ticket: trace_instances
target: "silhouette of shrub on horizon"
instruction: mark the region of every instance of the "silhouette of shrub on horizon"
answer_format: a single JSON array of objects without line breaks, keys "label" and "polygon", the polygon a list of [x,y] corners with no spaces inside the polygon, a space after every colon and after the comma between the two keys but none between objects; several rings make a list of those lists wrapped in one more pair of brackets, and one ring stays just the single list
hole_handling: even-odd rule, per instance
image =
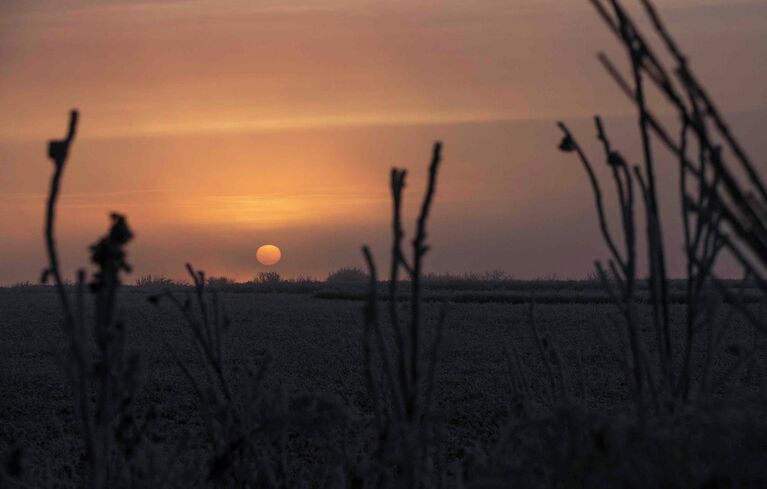
[{"label": "silhouette of shrub on horizon", "polygon": [[369,280],[369,275],[359,267],[343,267],[328,274],[325,282],[331,284],[366,284]]},{"label": "silhouette of shrub on horizon", "polygon": [[213,288],[223,288],[232,286],[237,284],[236,280],[228,277],[222,276],[211,276],[206,279],[206,286]]},{"label": "silhouette of shrub on horizon", "polygon": [[162,276],[157,276],[150,274],[140,276],[136,279],[135,284],[136,287],[150,288],[153,287],[161,288],[165,287],[182,286],[188,286],[188,282],[178,281]]},{"label": "silhouette of shrub on horizon", "polygon": [[268,285],[275,285],[281,283],[282,279],[279,273],[274,271],[263,271],[258,273],[255,282],[259,284]]}]

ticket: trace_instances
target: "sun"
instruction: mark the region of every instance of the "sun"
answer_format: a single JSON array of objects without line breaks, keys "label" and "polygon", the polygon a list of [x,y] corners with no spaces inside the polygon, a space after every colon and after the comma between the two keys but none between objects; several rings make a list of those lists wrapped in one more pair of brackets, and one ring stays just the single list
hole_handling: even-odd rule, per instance
[{"label": "sun", "polygon": [[266,244],[259,247],[256,254],[256,257],[259,263],[267,266],[271,266],[277,264],[281,260],[282,256],[281,250],[277,246],[269,244]]}]

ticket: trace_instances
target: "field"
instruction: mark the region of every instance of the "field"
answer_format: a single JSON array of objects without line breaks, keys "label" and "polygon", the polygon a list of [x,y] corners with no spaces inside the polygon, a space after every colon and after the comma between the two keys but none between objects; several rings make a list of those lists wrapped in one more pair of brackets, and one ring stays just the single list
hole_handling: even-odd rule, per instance
[{"label": "field", "polygon": [[[268,351],[273,357],[268,378],[271,385],[281,385],[288,394],[318,394],[333,399],[355,414],[370,414],[370,403],[362,375],[362,301],[317,298],[318,293],[284,293],[222,292],[221,296],[232,322],[223,342],[227,367],[242,365]],[[0,407],[0,454],[21,443],[25,446],[23,465],[29,482],[59,478],[65,486],[78,462],[70,388],[56,359],[62,344],[59,304],[51,288],[0,288],[0,309],[3,313],[0,361],[2,403]],[[453,462],[468,457],[466,446],[490,452],[514,414],[505,348],[510,345],[517,350],[534,386],[533,417],[548,413],[542,385],[546,379],[528,320],[529,304],[481,302],[473,303],[449,303],[436,384],[435,413],[444,420],[447,456]],[[202,428],[193,390],[164,345],[171,345],[185,364],[195,367],[196,359],[189,334],[178,312],[168,305],[151,306],[146,290],[126,287],[119,299],[127,327],[127,350],[141,352],[144,388],[140,404],[155,407],[162,424],[159,444],[167,450],[187,431],[201,432]],[[538,330],[546,331],[570,367],[572,393],[579,407],[606,415],[623,411],[631,397],[625,390],[615,325],[621,323],[613,304],[556,304],[536,304],[535,311]],[[747,348],[753,343],[753,334],[735,319],[725,340]],[[761,376],[761,357],[743,374],[740,391],[762,392],[753,370]],[[440,303],[426,303],[426,325],[435,323]],[[718,357],[718,366],[724,368],[733,363],[735,355]],[[681,306],[672,306],[676,322],[680,321]]]}]

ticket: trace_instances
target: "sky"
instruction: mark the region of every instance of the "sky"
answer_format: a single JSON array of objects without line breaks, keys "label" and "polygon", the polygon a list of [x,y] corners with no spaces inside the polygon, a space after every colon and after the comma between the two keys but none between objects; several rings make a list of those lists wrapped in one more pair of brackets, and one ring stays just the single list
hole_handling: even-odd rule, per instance
[{"label": "sky", "polygon": [[[359,245],[369,243],[382,264],[387,260],[389,211],[388,172],[392,166],[409,168],[405,216],[412,222],[422,193],[431,146],[436,139],[444,142],[444,159],[430,231],[432,250],[426,264],[428,271],[456,273],[500,269],[519,278],[585,276],[606,250],[599,236],[588,182],[576,160],[557,151],[557,120],[567,120],[597,156],[589,119],[595,113],[606,115],[611,134],[627,155],[639,155],[632,110],[594,58],[600,49],[622,63],[621,52],[586,0],[371,1],[363,0],[246,0],[134,1],[6,0],[0,4],[0,285],[36,279],[45,262],[42,238],[44,201],[52,167],[45,155],[45,140],[63,136],[69,108],[81,110],[80,130],[65,174],[57,230],[66,274],[87,263],[87,247],[107,229],[109,211],[125,213],[137,236],[128,251],[135,277],[148,274],[182,278],[187,260],[211,274],[246,280],[267,269],[255,260],[256,249],[267,242],[281,247],[284,260],[269,269],[293,278],[300,275],[322,278],[341,266],[362,266]],[[657,0],[659,9],[691,60],[693,68],[730,119],[747,150],[766,174],[764,130],[767,114],[767,0]],[[659,176],[672,273],[680,273],[675,164],[660,154]]]}]

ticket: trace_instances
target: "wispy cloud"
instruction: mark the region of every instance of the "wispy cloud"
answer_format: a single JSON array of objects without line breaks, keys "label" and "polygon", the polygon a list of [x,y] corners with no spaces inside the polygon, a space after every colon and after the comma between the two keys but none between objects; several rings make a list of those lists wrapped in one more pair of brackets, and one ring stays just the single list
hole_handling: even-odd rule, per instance
[{"label": "wispy cloud", "polygon": [[317,2],[295,1],[263,1],[256,4],[250,1],[236,0],[178,0],[156,1],[136,1],[124,0],[99,2],[58,0],[28,1],[17,1],[9,0],[0,9],[7,15],[13,15],[16,21],[73,22],[105,17],[122,21],[148,20],[159,21],[203,16],[210,17],[224,16],[273,15],[294,15],[318,12],[336,12],[353,9],[357,2],[343,1]]},{"label": "wispy cloud", "polygon": [[[151,206],[156,204],[156,199],[149,199],[148,196],[160,197],[168,194],[168,190],[156,189],[147,189],[143,190],[75,193],[68,193],[60,197],[59,206],[63,208],[107,208],[117,206],[122,208]],[[5,193],[0,195],[0,211],[21,208],[39,208],[47,198],[47,194],[31,193]]]}]

